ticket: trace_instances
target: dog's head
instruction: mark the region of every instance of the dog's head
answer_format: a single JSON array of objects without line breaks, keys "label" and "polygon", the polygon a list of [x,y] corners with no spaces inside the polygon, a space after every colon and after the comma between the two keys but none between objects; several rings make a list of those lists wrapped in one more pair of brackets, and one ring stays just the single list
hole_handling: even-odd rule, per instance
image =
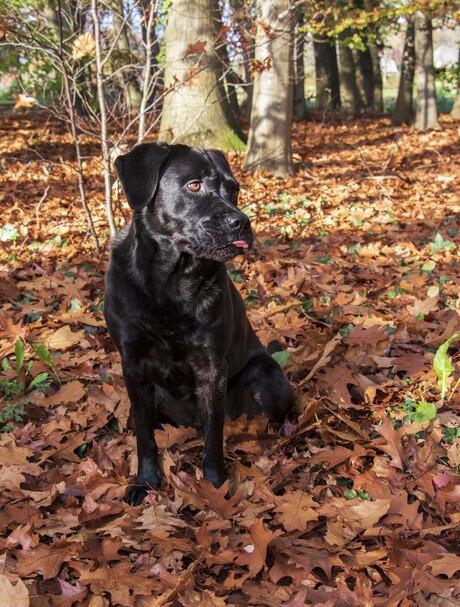
[{"label": "dog's head", "polygon": [[220,151],[200,149],[183,145],[170,145],[163,143],[140,144],[128,153],[117,158],[115,162],[116,170],[129,204],[133,208],[135,215],[140,215],[152,235],[167,236],[180,252],[185,252],[199,258],[226,261],[250,248],[254,240],[249,219],[237,206],[239,186],[224,155]]}]

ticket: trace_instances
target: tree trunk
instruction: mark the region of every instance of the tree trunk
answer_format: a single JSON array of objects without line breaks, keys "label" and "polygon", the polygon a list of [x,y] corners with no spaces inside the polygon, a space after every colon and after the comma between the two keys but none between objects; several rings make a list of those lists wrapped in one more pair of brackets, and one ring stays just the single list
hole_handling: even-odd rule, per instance
[{"label": "tree trunk", "polygon": [[416,109],[415,128],[418,129],[440,128],[437,111],[433,56],[432,27],[431,21],[423,11],[417,10],[414,15],[415,35],[415,51],[417,92]]},{"label": "tree trunk", "polygon": [[[369,60],[372,67],[373,82],[372,95],[372,101],[371,108],[375,114],[382,114],[384,110],[383,97],[383,83],[380,63],[379,48],[379,32],[378,25],[374,23],[372,32],[369,25],[369,34],[366,45],[369,52]],[[364,0],[363,5],[362,6],[370,13],[376,10],[380,10],[380,4],[379,0]]]},{"label": "tree trunk", "polygon": [[244,170],[255,172],[261,169],[266,170],[276,176],[286,178],[294,172],[291,154],[291,137],[293,94],[293,47],[294,43],[293,26],[293,13],[290,0],[257,0],[257,24],[255,61],[259,68],[254,75],[254,87],[248,148]]},{"label": "tree trunk", "polygon": [[111,2],[114,27],[114,34],[116,37],[116,46],[118,53],[118,61],[128,67],[123,72],[124,95],[127,107],[129,112],[133,112],[138,110],[141,104],[142,97],[133,70],[128,66],[132,63],[132,59],[127,31],[128,26],[123,16],[123,1],[121,0]]},{"label": "tree trunk", "polygon": [[329,109],[334,111],[340,109],[340,87],[336,48],[334,40],[331,44],[330,37],[323,35],[316,35],[313,42],[314,46],[316,77],[316,109],[322,110]]},{"label": "tree trunk", "polygon": [[352,50],[346,46],[342,45],[340,41],[349,38],[349,32],[345,31],[339,35],[338,51],[339,63],[340,95],[341,103],[341,111],[345,114],[355,114],[362,105],[362,103],[356,81],[355,74],[355,64]]},{"label": "tree trunk", "polygon": [[362,106],[368,109],[372,109],[374,101],[374,78],[372,61],[369,49],[362,50],[353,50],[353,56],[355,68],[355,80]]},{"label": "tree trunk", "polygon": [[173,0],[169,12],[164,42],[165,50],[165,94],[160,129],[159,139],[170,142],[223,148],[243,149],[244,145],[241,134],[231,114],[222,79],[222,66],[214,46],[220,27],[220,10],[217,0],[195,0],[191,3],[186,0]]},{"label": "tree trunk", "polygon": [[[457,80],[457,86],[456,95],[451,113],[452,118],[456,120],[460,120],[460,74]],[[460,63],[460,47],[459,49],[459,65]]]},{"label": "tree trunk", "polygon": [[[294,116],[298,119],[304,119],[306,115],[305,84],[304,57],[304,48],[305,34],[302,32],[296,34],[295,49],[295,73],[294,96]],[[303,25],[300,21],[299,26]]]},{"label": "tree trunk", "polygon": [[413,108],[413,90],[415,70],[415,30],[412,18],[407,24],[399,84],[398,94],[394,110],[392,116],[392,124],[396,126],[404,124],[411,125],[414,117]]},{"label": "tree trunk", "polygon": [[368,47],[370,55],[370,59],[372,64],[373,80],[373,101],[372,108],[375,114],[382,114],[384,110],[383,97],[383,83],[380,63],[379,50],[376,41],[368,42]]}]

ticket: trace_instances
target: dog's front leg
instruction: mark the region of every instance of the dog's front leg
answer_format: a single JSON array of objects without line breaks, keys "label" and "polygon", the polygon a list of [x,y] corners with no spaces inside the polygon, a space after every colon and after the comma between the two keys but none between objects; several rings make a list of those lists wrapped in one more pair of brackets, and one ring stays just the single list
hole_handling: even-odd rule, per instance
[{"label": "dog's front leg", "polygon": [[137,452],[138,458],[138,473],[132,484],[125,493],[124,500],[132,505],[139,505],[146,495],[149,489],[159,489],[162,481],[162,473],[158,461],[158,448],[153,434],[155,418],[154,388],[151,383],[143,381],[137,376],[129,372],[125,367],[123,371],[125,383],[131,404],[131,411],[133,415],[136,429]]},{"label": "dog's front leg", "polygon": [[218,489],[226,480],[223,448],[223,434],[225,415],[226,397],[227,371],[225,363],[218,365],[207,360],[201,360],[198,364],[194,365],[196,381],[196,395],[200,410],[204,434],[203,471],[206,479],[211,481]]}]

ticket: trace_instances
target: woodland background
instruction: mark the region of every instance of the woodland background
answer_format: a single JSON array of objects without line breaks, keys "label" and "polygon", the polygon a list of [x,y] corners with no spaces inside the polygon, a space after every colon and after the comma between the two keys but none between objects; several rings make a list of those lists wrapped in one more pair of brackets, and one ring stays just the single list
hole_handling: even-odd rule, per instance
[{"label": "woodland background", "polygon": [[[331,2],[245,1],[12,0],[0,3],[0,239],[1,243],[0,288],[0,605],[6,606],[222,607],[226,605],[354,607],[460,606],[460,385],[459,342],[460,186],[458,29],[460,21],[457,2],[356,0]],[[297,393],[300,417],[279,427],[262,418],[227,422],[225,439],[229,484],[218,491],[201,478],[202,436],[193,429],[164,427],[156,432],[166,479],[164,487],[134,509],[121,500],[137,465],[119,359],[103,322],[104,280],[110,237],[131,216],[113,172],[113,158],[138,142],[158,139],[223,148],[241,185],[240,205],[251,218],[256,234],[255,248],[227,267],[245,302],[249,318],[263,342],[281,338],[288,352],[282,361]]]}]

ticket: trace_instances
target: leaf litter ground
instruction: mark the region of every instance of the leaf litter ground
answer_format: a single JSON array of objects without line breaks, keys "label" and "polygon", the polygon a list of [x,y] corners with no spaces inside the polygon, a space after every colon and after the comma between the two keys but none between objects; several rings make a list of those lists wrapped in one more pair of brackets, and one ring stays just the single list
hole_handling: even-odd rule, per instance
[{"label": "leaf litter ground", "polygon": [[[460,418],[458,337],[444,348],[445,378],[439,383],[433,359],[440,346],[460,332],[459,301],[460,155],[457,124],[444,119],[442,132],[422,132],[390,127],[388,119],[296,123],[292,141],[300,172],[288,181],[241,173],[242,155],[230,155],[230,162],[242,186],[241,204],[251,217],[257,236],[256,248],[228,268],[246,303],[250,319],[264,343],[277,336],[291,352],[286,368],[298,395],[300,419],[272,427],[264,417],[227,422],[225,441],[231,499],[226,501],[227,485],[218,491],[201,478],[202,437],[195,430],[165,426],[156,432],[166,479],[163,490],[151,493],[143,505],[133,508],[120,501],[137,464],[119,358],[110,341],[102,317],[104,271],[107,261],[107,246],[101,257],[95,256],[79,203],[71,140],[63,127],[42,115],[5,115],[1,118],[1,204],[0,361],[4,361],[0,385],[2,391],[0,449],[0,513],[2,560],[0,591],[3,605],[221,607],[225,605],[356,607],[452,606],[460,604]],[[86,184],[97,230],[106,246],[102,177],[96,142],[83,140]],[[114,187],[120,224],[129,212]]]}]

